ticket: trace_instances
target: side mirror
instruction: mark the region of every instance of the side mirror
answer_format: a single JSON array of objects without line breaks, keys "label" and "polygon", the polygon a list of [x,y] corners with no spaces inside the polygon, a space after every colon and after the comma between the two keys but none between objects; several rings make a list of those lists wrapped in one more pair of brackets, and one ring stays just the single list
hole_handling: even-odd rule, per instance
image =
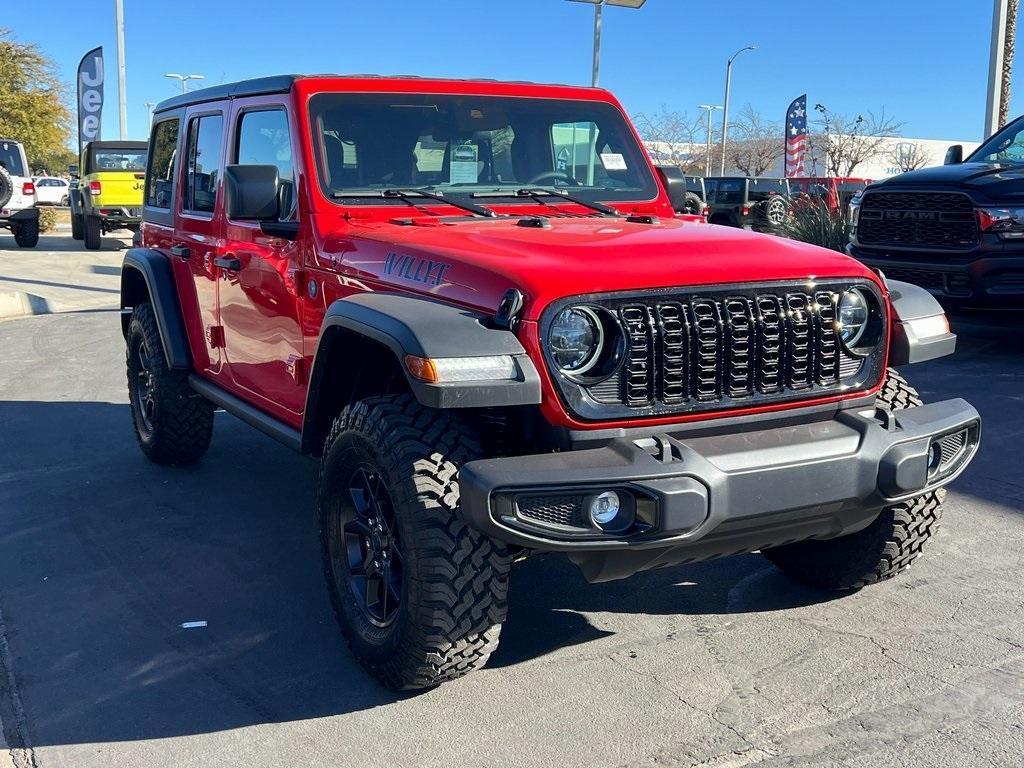
[{"label": "side mirror", "polygon": [[70,164],[67,169],[70,177],[73,178],[79,178],[79,164]]},{"label": "side mirror", "polygon": [[225,214],[228,219],[262,221],[279,219],[279,187],[278,168],[273,165],[237,164],[226,166],[224,174]]},{"label": "side mirror", "polygon": [[963,162],[963,145],[951,145],[947,150],[944,161],[946,165],[958,164]]},{"label": "side mirror", "polygon": [[677,212],[685,212],[686,200],[686,182],[685,175],[681,169],[675,166],[657,166],[656,170],[669,198],[672,208]]}]

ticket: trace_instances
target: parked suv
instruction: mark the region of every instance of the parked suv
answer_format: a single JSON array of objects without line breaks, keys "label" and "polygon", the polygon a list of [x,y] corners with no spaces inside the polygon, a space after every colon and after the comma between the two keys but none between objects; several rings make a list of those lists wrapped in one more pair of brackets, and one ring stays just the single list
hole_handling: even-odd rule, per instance
[{"label": "parked suv", "polygon": [[622,578],[649,569],[758,550],[790,576],[821,587],[850,590],[893,576],[909,565],[935,530],[944,487],[966,467],[977,449],[981,419],[959,398],[926,405],[894,367],[952,353],[955,340],[936,301],[922,289],[884,280],[850,258],[812,246],[675,217],[667,194],[619,103],[604,90],[564,86],[375,77],[281,76],[224,85],[177,96],[156,106],[152,128],[140,246],[125,252],[121,287],[130,405],[140,449],[158,464],[188,464],[206,453],[220,408],[320,463],[316,494],[326,584],[340,626],[355,656],[384,684],[400,689],[432,686],[482,666],[497,644],[514,561],[536,552],[565,552],[591,582]]},{"label": "parked suv", "polygon": [[92,141],[83,146],[79,165],[69,168],[69,172],[82,174],[77,186],[71,189],[70,198],[72,238],[83,241],[87,249],[100,249],[104,233],[121,229],[138,232],[140,225],[148,143],[131,141]]},{"label": "parked suv", "polygon": [[735,177],[707,177],[705,183],[709,211],[708,218],[710,223],[771,233],[779,233],[787,219],[789,212],[790,189],[787,179]]},{"label": "parked suv", "polygon": [[27,159],[22,145],[16,141],[0,139],[0,229],[7,229],[11,231],[18,246],[30,248],[37,245],[39,237],[39,212],[35,205],[35,190],[34,183],[29,173]]},{"label": "parked suv", "polygon": [[949,303],[1020,309],[1024,300],[1024,208],[1021,191],[1024,180],[1024,117],[1016,119],[982,145],[964,161],[962,145],[950,146],[945,165],[912,171],[870,185],[851,207],[852,227],[848,252],[857,259],[883,271],[888,276],[918,284]]}]

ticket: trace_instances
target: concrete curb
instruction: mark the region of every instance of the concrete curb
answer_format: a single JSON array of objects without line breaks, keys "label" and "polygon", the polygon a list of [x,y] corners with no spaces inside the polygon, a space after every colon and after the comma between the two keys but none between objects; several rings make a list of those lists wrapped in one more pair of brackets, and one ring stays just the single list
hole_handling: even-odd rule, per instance
[{"label": "concrete curb", "polygon": [[12,318],[26,316],[48,314],[53,311],[48,300],[37,295],[19,291],[0,291],[0,319]]}]

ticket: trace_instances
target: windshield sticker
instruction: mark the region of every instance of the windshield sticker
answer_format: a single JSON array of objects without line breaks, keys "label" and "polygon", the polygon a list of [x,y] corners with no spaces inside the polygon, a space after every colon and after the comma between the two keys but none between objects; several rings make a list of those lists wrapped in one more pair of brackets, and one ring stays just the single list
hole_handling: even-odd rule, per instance
[{"label": "windshield sticker", "polygon": [[473,144],[465,144],[453,146],[450,166],[450,184],[476,184],[478,180],[478,147]]},{"label": "windshield sticker", "polygon": [[601,153],[600,157],[602,164],[606,170],[613,171],[620,170],[627,170],[627,165],[622,154],[616,153]]},{"label": "windshield sticker", "polygon": [[442,262],[389,252],[386,257],[384,265],[384,274],[427,285],[436,286],[441,284],[451,267],[449,263]]}]

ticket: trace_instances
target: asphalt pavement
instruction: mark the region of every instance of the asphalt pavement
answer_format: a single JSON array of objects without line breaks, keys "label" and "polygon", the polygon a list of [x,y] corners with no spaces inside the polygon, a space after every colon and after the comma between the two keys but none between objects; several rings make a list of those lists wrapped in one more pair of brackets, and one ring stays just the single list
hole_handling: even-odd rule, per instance
[{"label": "asphalt pavement", "polygon": [[622,582],[588,585],[564,558],[546,555],[520,563],[513,571],[509,616],[499,651],[485,670],[430,692],[398,696],[377,686],[350,657],[335,628],[322,580],[312,507],[314,465],[225,414],[218,414],[213,446],[200,466],[172,470],[147,463],[135,443],[126,399],[123,344],[116,311],[92,311],[0,321],[0,718],[12,762],[19,766],[394,766],[725,767],[842,766],[849,768],[1015,766],[1024,764],[1024,585],[1021,575],[1024,528],[1024,347],[1018,325],[996,330],[975,318],[955,357],[904,370],[929,400],[960,395],[975,403],[985,419],[982,453],[948,495],[943,526],[921,560],[898,579],[842,597],[793,584],[756,554],[646,573]]}]

